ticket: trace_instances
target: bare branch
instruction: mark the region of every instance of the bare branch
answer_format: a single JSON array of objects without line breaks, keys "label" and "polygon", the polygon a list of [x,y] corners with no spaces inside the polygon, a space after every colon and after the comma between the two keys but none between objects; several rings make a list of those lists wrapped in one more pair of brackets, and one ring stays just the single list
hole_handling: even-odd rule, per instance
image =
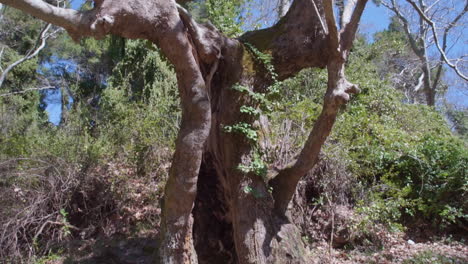
[{"label": "bare branch", "polygon": [[[349,1],[345,9],[344,13],[343,18],[344,16],[343,23],[344,27],[341,34],[342,36],[341,40],[342,42],[341,46],[342,50],[347,51],[351,48],[353,41],[355,37],[363,11],[366,5],[368,0],[357,0],[357,2],[353,1]],[[345,15],[347,11],[346,9],[349,9],[355,6],[354,10],[348,23],[344,20],[347,19]],[[353,3],[352,7],[350,3]]]},{"label": "bare branch", "polygon": [[420,90],[424,83],[423,84],[424,74],[423,72],[418,79],[418,84],[414,87],[414,91],[417,92]]},{"label": "bare branch", "polygon": [[0,51],[0,71],[3,72],[3,68],[1,66],[1,62],[3,55],[5,47],[2,47]]},{"label": "bare branch", "polygon": [[41,50],[45,47],[47,38],[48,38],[47,31],[51,28],[51,24],[47,24],[43,29],[40,34],[37,40],[36,41],[35,47],[31,50],[22,58],[16,61],[10,65],[4,70],[0,76],[0,88],[1,88],[6,78],[7,74],[17,66],[24,62],[29,60],[33,58],[38,55]]},{"label": "bare branch", "polygon": [[76,29],[82,25],[86,13],[82,13],[78,11],[72,9],[68,9],[56,7],[41,0],[0,0],[0,3],[19,9],[49,23],[69,29]]},{"label": "bare branch", "polygon": [[393,11],[403,24],[404,30],[407,37],[410,43],[411,47],[415,53],[419,57],[421,53],[421,49],[419,48],[417,43],[411,31],[409,22],[401,12],[398,6],[395,1],[396,0],[391,0],[391,5],[385,2],[381,2],[381,4],[388,8],[389,10]]},{"label": "bare branch", "polygon": [[342,29],[351,21],[351,17],[354,9],[358,0],[348,0],[346,3],[346,4],[343,9],[341,20],[341,29]]},{"label": "bare branch", "polygon": [[324,11],[325,15],[325,19],[327,24],[328,31],[328,36],[330,41],[330,45],[332,50],[338,50],[339,46],[339,36],[337,26],[335,20],[336,22],[336,20],[333,8],[333,1],[331,0],[323,0]]},{"label": "bare branch", "polygon": [[[465,7],[463,11],[453,19],[445,29],[444,31],[443,38],[442,49],[445,54],[447,51],[447,41],[449,32],[458,22],[464,15],[466,12],[468,8],[468,0],[465,4]],[[441,77],[442,69],[442,65],[440,65],[438,69],[435,77],[433,81],[433,87],[436,87]],[[441,53],[440,60],[443,61],[444,59],[444,54]],[[456,68],[457,64],[455,64]]]},{"label": "bare branch", "polygon": [[438,1],[433,2],[430,6],[426,8],[426,11],[428,11],[438,4],[441,0],[436,0]]},{"label": "bare branch", "polygon": [[[451,68],[455,71],[457,75],[466,81],[468,80],[468,77],[463,74],[458,68],[457,65],[451,63],[446,54],[445,51],[441,45],[438,37],[437,32],[436,26],[434,21],[427,17],[425,13],[421,9],[414,1],[410,0],[406,0],[417,12],[424,21],[430,25],[432,31],[436,46],[439,51],[444,62]],[[468,2],[461,14],[456,18],[460,19],[468,10]],[[453,27],[453,24],[450,24],[449,28]]]}]

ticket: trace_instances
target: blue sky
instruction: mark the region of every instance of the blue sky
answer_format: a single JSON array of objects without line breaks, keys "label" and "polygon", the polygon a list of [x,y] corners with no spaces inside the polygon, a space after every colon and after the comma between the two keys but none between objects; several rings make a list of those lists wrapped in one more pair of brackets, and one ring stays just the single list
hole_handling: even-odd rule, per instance
[{"label": "blue sky", "polygon": [[[361,20],[360,31],[367,36],[367,40],[371,41],[374,33],[384,30],[388,27],[390,20],[390,15],[388,10],[382,6],[377,6],[370,1],[367,6],[364,12]],[[466,82],[459,84],[450,86],[449,90],[446,95],[448,101],[458,106],[468,107],[468,92],[464,91],[466,87]],[[60,92],[56,93],[51,93],[51,102],[46,109],[49,113],[50,121],[56,124],[60,119],[60,105],[55,104],[53,103],[60,94]],[[77,9],[84,3],[84,0],[71,0],[72,8]],[[452,74],[448,73],[449,78],[454,78]],[[465,49],[463,44],[461,49]]]},{"label": "blue sky", "polygon": [[[369,2],[364,12],[362,19],[361,26],[361,30],[367,34],[370,39],[374,33],[382,30],[387,28],[389,21],[389,15],[387,10],[383,7],[377,7],[373,2]],[[77,9],[81,6],[84,0],[71,0],[72,8]]]}]

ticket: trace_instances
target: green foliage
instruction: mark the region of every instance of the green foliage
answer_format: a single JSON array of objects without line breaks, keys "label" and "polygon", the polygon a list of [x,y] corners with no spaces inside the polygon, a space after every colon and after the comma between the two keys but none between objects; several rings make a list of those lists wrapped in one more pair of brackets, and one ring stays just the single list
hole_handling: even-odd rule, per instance
[{"label": "green foliage", "polygon": [[[43,95],[33,92],[0,98],[0,163],[12,159],[46,159],[54,156],[76,168],[74,177],[84,177],[88,185],[95,183],[84,176],[93,168],[101,168],[96,175],[114,163],[124,164],[130,169],[106,176],[106,186],[100,193],[123,203],[133,198],[127,194],[132,185],[128,182],[133,170],[140,174],[167,169],[179,126],[180,118],[176,76],[172,68],[155,47],[145,41],[109,37],[102,41],[84,39],[77,45],[69,37],[60,35],[38,59],[29,61],[16,68],[8,78],[6,92],[36,85],[39,72],[53,81],[62,80],[75,101],[69,110],[65,105],[61,125],[56,127],[47,123],[47,118],[38,103]],[[404,95],[389,84],[387,73],[398,71],[396,66],[385,72],[386,58],[393,54],[406,54],[407,48],[404,36],[394,24],[394,29],[377,35],[375,43],[370,45],[361,39],[357,40],[349,61],[347,74],[351,81],[360,85],[362,94],[355,96],[340,116],[323,152],[326,157],[338,160],[353,177],[352,198],[365,223],[378,221],[400,230],[404,219],[422,218],[444,226],[466,221],[468,209],[468,154],[466,141],[453,136],[439,113],[426,106],[404,104]],[[327,79],[326,69],[303,70],[296,77],[280,82],[272,64],[272,58],[246,43],[246,49],[255,62],[256,70],[265,74],[265,82],[272,84],[259,92],[239,84],[232,87],[250,103],[240,107],[240,118],[247,121],[224,126],[224,132],[240,134],[254,146],[248,163],[237,166],[242,173],[266,177],[268,166],[291,160],[301,147],[321,110]],[[192,3],[191,10],[198,10],[200,20],[209,19],[228,36],[238,36],[242,31],[241,9],[245,1],[208,1]],[[2,31],[2,36],[11,48],[6,48],[2,66],[17,59],[30,48],[40,28],[41,24],[9,8],[10,19],[19,21],[19,28],[29,28],[26,34]],[[72,232],[70,198],[66,197],[62,205],[49,209],[59,222],[58,232],[66,237]],[[259,148],[261,134],[254,121],[265,114],[271,122],[270,136],[278,156]],[[33,178],[6,177],[0,181],[0,187],[25,186],[34,190],[39,181]],[[466,114],[454,111],[451,115],[461,136],[466,134]],[[258,198],[264,195],[249,185],[242,190]],[[20,162],[15,171],[37,173],[27,169],[27,164]],[[73,187],[79,193],[84,189],[75,178]],[[407,263],[422,263],[417,259],[427,259],[425,254]],[[315,202],[318,207],[325,203],[321,195]]]},{"label": "green foliage", "polygon": [[268,170],[267,165],[263,159],[262,155],[260,154],[258,150],[254,150],[252,160],[248,165],[239,164],[238,169],[245,173],[249,173],[251,172],[258,176],[265,177],[266,177],[267,173]]},{"label": "green foliage", "polygon": [[[363,221],[379,221],[388,225],[393,229],[402,229],[403,220],[424,219],[442,227],[466,221],[468,210],[467,198],[468,194],[468,155],[466,142],[454,137],[441,114],[427,106],[405,104],[403,94],[392,87],[379,73],[379,66],[372,63],[386,45],[397,45],[400,38],[393,35],[389,43],[371,44],[358,40],[348,62],[347,75],[352,82],[359,84],[362,93],[353,97],[350,103],[338,118],[329,140],[323,150],[326,156],[333,155],[332,150],[337,147],[341,150],[338,159],[345,163],[348,170],[355,179],[352,188],[358,211],[362,216]],[[281,145],[288,143],[292,153],[298,152],[320,112],[326,83],[326,71],[316,70],[305,70],[295,77],[282,83],[281,111],[275,112],[270,116],[273,143]],[[290,120],[288,131],[284,131],[285,120]]]},{"label": "green foliage", "polygon": [[461,109],[457,109],[452,106],[448,105],[447,104],[447,108],[446,113],[448,118],[452,124],[452,129],[454,129],[457,134],[466,141],[468,140],[468,108]]},{"label": "green foliage", "polygon": [[34,264],[46,264],[53,263],[61,259],[61,255],[60,257],[61,252],[57,253],[52,253],[46,256],[40,258],[35,261]]},{"label": "green foliage", "polygon": [[2,23],[0,23],[0,37],[2,44],[16,50],[19,54],[24,54],[30,49],[34,47],[37,37],[39,33],[44,25],[44,23],[27,14],[16,9],[7,7],[2,10]]},{"label": "green foliage", "polygon": [[[272,63],[272,58],[270,55],[262,53],[249,43],[245,43],[246,46],[256,62],[265,70],[268,78],[271,85],[266,88],[264,92],[259,92],[253,91],[248,87],[237,84],[232,87],[232,89],[245,94],[250,98],[253,99],[253,105],[242,105],[240,108],[240,113],[248,115],[254,120],[258,119],[261,115],[271,115],[275,109],[279,107],[278,101],[278,97],[281,87],[281,83],[277,79],[277,74]],[[266,181],[267,167],[264,153],[259,151],[258,145],[259,143],[259,134],[252,124],[244,122],[240,122],[236,124],[224,126],[224,131],[228,133],[238,133],[244,135],[255,148],[252,152],[250,164],[240,164],[237,168],[244,173],[253,173],[258,176],[262,176]]]},{"label": "green foliage", "polygon": [[[13,228],[8,229],[21,243],[11,243],[0,251],[1,256],[31,250],[37,253],[47,253],[48,246],[76,234],[73,221],[80,218],[80,228],[104,223],[103,218],[109,217],[108,210],[120,210],[133,201],[131,196],[134,186],[131,182],[153,183],[156,177],[159,185],[164,185],[174,142],[179,126],[180,114],[177,97],[177,85],[175,73],[156,49],[148,49],[145,41],[129,41],[125,43],[108,39],[107,50],[89,49],[100,58],[115,58],[108,64],[96,61],[96,67],[105,77],[108,66],[114,64],[112,74],[104,84],[90,71],[82,72],[83,82],[79,82],[70,87],[76,96],[72,108],[66,110],[66,115],[59,126],[49,125],[43,112],[38,106],[40,94],[36,92],[0,97],[0,128],[3,132],[0,136],[0,194],[0,202],[6,211],[0,220],[2,227],[12,217],[24,215],[15,213],[28,204],[38,205],[29,211],[32,215],[53,217],[52,220],[46,217],[41,220],[26,217],[12,223],[29,226],[34,233],[24,237]],[[14,188],[38,195],[60,195],[60,199],[50,201],[36,197],[41,203],[31,202],[36,199],[32,196],[23,203],[5,203],[11,199]],[[157,204],[162,186],[158,186],[139,203]],[[37,238],[31,241],[43,222],[50,220],[60,224],[48,225]],[[57,174],[48,172],[48,166],[54,171],[69,166],[74,168]],[[44,162],[48,165],[30,166],[28,160]],[[87,203],[86,207],[75,208],[77,203],[76,199]],[[113,50],[121,50],[124,43],[125,52],[110,56]],[[157,218],[153,214],[150,220],[144,219],[153,225]],[[83,45],[93,46],[96,42],[84,41]],[[117,164],[125,169],[112,169]],[[64,185],[49,184],[50,180]],[[77,61],[86,59],[76,57]],[[40,179],[46,179],[44,185]],[[39,261],[48,261],[47,257]],[[84,92],[83,87],[90,87]]]},{"label": "green foliage", "polygon": [[465,143],[452,135],[441,115],[432,109],[422,105],[410,105],[402,103],[402,95],[377,78],[377,70],[368,64],[369,57],[360,55],[367,53],[365,49],[356,51],[351,57],[348,74],[354,83],[359,83],[362,91],[352,102],[345,113],[341,114],[330,140],[339,140],[348,150],[348,158],[353,161],[349,168],[364,186],[370,186],[373,190],[369,193],[367,205],[362,208],[369,216],[374,209],[375,217],[387,223],[397,222],[406,217],[422,217],[435,223],[455,223],[467,218],[468,206],[466,202],[468,186],[467,170],[468,156]]},{"label": "green foliage", "polygon": [[230,37],[236,37],[243,33],[242,27],[244,23],[241,15],[242,7],[245,1],[246,0],[207,0],[205,1],[197,1],[189,4],[189,8],[192,14],[194,14],[197,19],[203,22],[208,22],[212,23],[215,27],[225,34]]},{"label": "green foliage", "polygon": [[228,133],[238,133],[244,135],[245,137],[253,142],[257,142],[258,138],[257,131],[253,129],[252,125],[245,123],[236,123],[238,124],[224,126],[224,131]]}]

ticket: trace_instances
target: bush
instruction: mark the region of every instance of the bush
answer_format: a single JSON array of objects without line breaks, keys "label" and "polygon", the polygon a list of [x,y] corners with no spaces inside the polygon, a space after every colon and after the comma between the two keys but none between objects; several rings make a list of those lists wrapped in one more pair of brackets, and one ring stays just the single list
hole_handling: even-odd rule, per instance
[{"label": "bush", "polygon": [[10,263],[25,263],[37,256],[46,255],[61,247],[63,241],[76,238],[84,239],[121,232],[131,233],[158,226],[159,218],[159,202],[167,175],[175,139],[179,127],[180,113],[178,109],[176,77],[171,68],[159,54],[157,50],[148,50],[146,41],[128,41],[125,55],[116,66],[106,88],[89,100],[78,98],[70,109],[66,109],[61,124],[56,127],[48,124],[45,118],[40,119],[42,111],[37,107],[39,93],[11,96],[1,99],[0,108],[9,110],[0,116],[3,125],[0,141],[0,225],[0,258]]}]

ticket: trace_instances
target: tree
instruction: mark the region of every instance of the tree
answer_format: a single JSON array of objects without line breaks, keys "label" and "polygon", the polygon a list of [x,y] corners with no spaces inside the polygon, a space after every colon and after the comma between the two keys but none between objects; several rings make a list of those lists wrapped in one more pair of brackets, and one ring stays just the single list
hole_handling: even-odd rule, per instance
[{"label": "tree", "polygon": [[[444,66],[446,66],[454,71],[462,80],[467,81],[468,77],[462,71],[459,65],[464,63],[464,55],[454,59],[449,59],[448,54],[452,43],[457,41],[459,37],[453,36],[454,30],[463,20],[464,16],[468,10],[468,0],[463,4],[452,1],[435,1],[417,0],[419,1],[408,0],[402,1],[391,0],[380,2],[386,7],[393,12],[402,24],[407,38],[414,53],[419,59],[421,70],[420,81],[416,88],[423,86],[423,91],[428,105],[434,106],[436,101],[436,96],[441,85],[441,79],[443,72]],[[430,47],[433,45],[439,55],[437,60],[431,60]],[[414,22],[410,19],[416,15]]]},{"label": "tree", "polygon": [[[110,34],[132,39],[145,39],[154,43],[174,66],[177,76],[182,112],[182,119],[169,179],[166,184],[161,235],[160,258],[163,263],[231,263],[307,263],[304,247],[297,229],[284,217],[299,180],[316,164],[321,147],[330,133],[339,111],[350,99],[350,95],[359,92],[359,88],[345,78],[345,65],[367,0],[350,0],[342,14],[340,28],[336,24],[332,0],[295,0],[284,17],[273,27],[246,33],[238,39],[229,39],[210,24],[199,24],[192,19],[187,11],[173,1],[111,0],[95,0],[93,10],[79,11],[56,7],[39,0],[0,0],[4,4],[17,8],[49,23],[63,27],[76,40],[85,37],[101,38]],[[264,108],[266,93],[276,93],[277,83],[309,67],[328,68],[328,82],[322,111],[301,152],[288,166],[265,173],[249,169],[259,156],[257,110]]]}]

